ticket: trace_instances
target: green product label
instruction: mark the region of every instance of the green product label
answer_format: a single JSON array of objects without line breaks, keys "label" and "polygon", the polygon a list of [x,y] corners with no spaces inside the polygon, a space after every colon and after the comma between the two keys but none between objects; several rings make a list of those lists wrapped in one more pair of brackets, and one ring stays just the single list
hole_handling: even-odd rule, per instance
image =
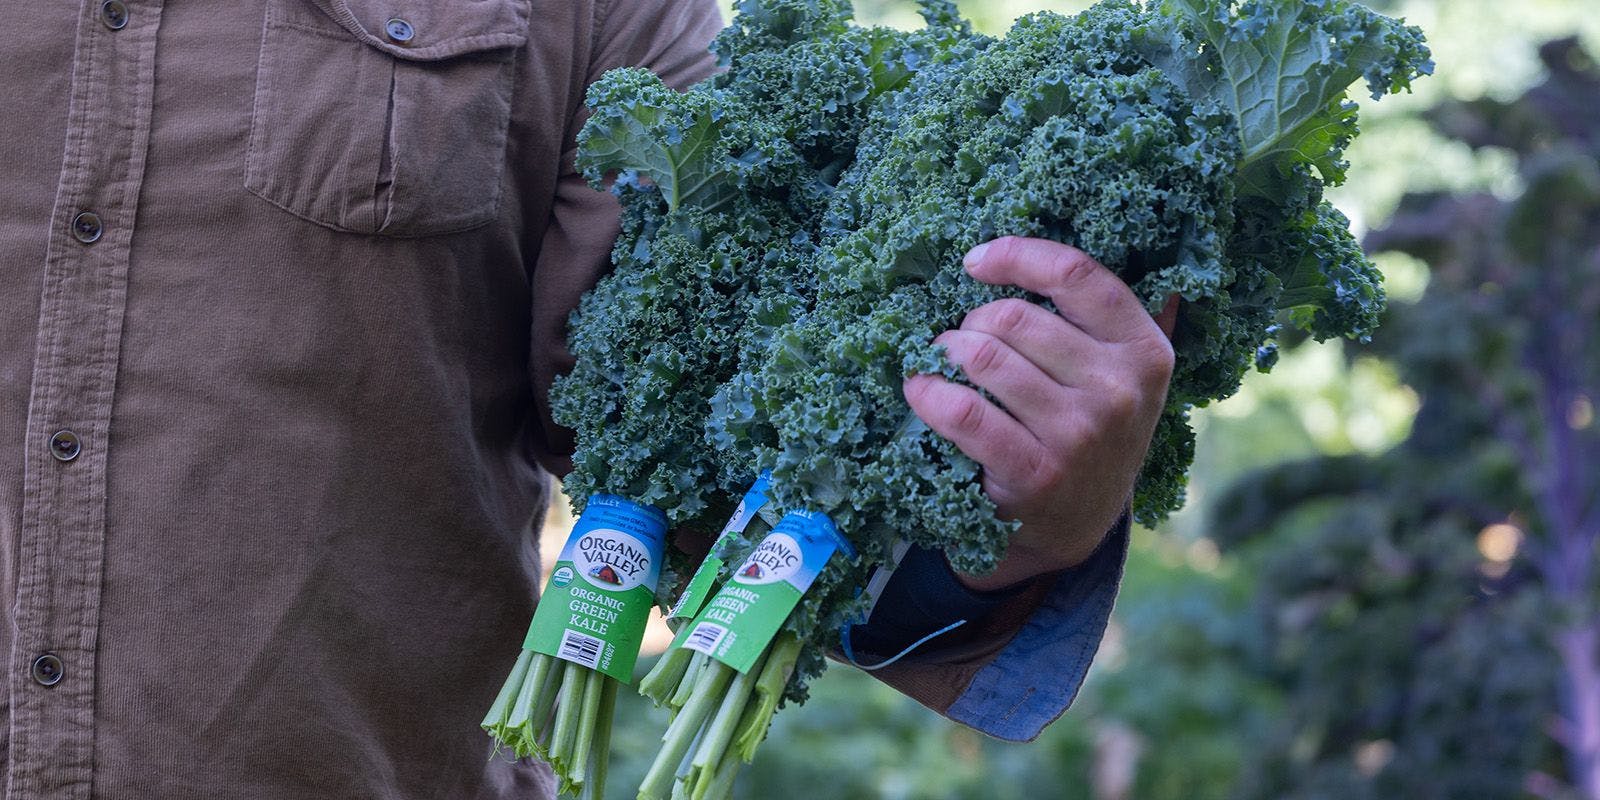
[{"label": "green product label", "polygon": [[723,559],[716,555],[728,541],[741,535],[759,511],[769,501],[765,493],[769,485],[770,472],[763,471],[745,495],[729,522],[666,617],[667,624],[680,634],[673,642],[673,646],[680,646],[684,637],[683,623],[695,617],[713,590],[716,578],[724,563]]},{"label": "green product label", "polygon": [[682,646],[707,654],[745,674],[750,670],[798,602],[842,542],[835,526],[822,514],[800,511],[788,513],[740,565],[730,582],[715,595],[687,629]]},{"label": "green product label", "polygon": [[630,683],[659,577],[666,532],[666,517],[660,510],[610,495],[592,496],[562,550],[538,605],[523,648],[567,660],[600,672],[625,683]]}]

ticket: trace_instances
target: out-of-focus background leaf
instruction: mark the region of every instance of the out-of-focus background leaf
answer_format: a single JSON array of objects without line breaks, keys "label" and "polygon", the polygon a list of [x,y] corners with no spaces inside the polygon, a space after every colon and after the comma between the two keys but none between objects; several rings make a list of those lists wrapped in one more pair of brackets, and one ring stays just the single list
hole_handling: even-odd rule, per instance
[{"label": "out-of-focus background leaf", "polygon": [[[930,799],[1195,800],[1250,798],[1467,800],[1509,798],[1600,800],[1600,621],[1595,586],[1600,510],[1600,169],[1600,7],[1592,0],[1397,0],[1372,4],[1426,30],[1438,69],[1413,94],[1365,106],[1348,182],[1331,193],[1386,271],[1393,310],[1372,346],[1332,343],[1291,347],[1271,374],[1253,376],[1238,395],[1198,414],[1200,442],[1188,507],[1159,530],[1138,531],[1113,623],[1078,703],[1034,744],[1003,744],[953,725],[854,670],[835,668],[815,684],[809,704],[780,714],[759,759],[742,774],[736,796],[764,800]],[[627,696],[615,740],[613,796],[630,797],[666,719],[641,700]],[[1000,32],[1019,14],[1042,9],[1074,12],[1088,3],[991,0],[960,4],[981,30]],[[900,0],[857,0],[862,22],[916,26],[914,5]]]}]

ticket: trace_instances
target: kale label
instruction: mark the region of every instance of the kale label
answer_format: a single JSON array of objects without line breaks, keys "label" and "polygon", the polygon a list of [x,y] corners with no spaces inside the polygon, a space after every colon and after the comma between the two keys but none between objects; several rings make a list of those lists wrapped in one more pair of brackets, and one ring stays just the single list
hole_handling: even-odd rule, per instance
[{"label": "kale label", "polygon": [[625,591],[641,584],[650,571],[651,559],[649,551],[643,543],[636,538],[620,531],[608,529],[597,529],[580,537],[574,552],[574,568],[592,583],[614,591]]},{"label": "kale label", "polygon": [[766,492],[770,484],[770,472],[763,471],[743,497],[734,514],[666,617],[667,624],[681,635],[674,639],[673,647],[680,646],[688,630],[684,624],[695,617],[716,588],[716,582],[725,561],[717,555],[728,545],[743,538],[743,534],[760,509],[768,503]]},{"label": "kale label", "polygon": [[550,580],[539,601],[523,647],[599,671],[625,683],[630,681],[659,577],[666,532],[666,516],[659,508],[637,504],[613,495],[592,496],[558,557]]},{"label": "kale label", "polygon": [[749,556],[733,578],[735,582],[748,585],[768,584],[789,579],[800,569],[803,559],[799,543],[787,534],[774,532],[765,538]]},{"label": "kale label", "polygon": [[845,544],[832,522],[822,513],[795,510],[786,515],[739,566],[732,579],[706,603],[692,623],[680,631],[679,646],[709,655],[741,673],[748,673],[832,556]]}]

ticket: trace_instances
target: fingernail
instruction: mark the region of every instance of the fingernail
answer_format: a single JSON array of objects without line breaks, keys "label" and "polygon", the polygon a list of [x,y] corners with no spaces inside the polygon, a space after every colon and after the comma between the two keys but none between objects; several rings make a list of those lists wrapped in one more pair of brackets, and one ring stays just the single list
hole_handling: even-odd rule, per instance
[{"label": "fingernail", "polygon": [[963,262],[965,268],[970,271],[980,264],[985,253],[990,246],[990,242],[984,242],[971,249],[965,256]]}]

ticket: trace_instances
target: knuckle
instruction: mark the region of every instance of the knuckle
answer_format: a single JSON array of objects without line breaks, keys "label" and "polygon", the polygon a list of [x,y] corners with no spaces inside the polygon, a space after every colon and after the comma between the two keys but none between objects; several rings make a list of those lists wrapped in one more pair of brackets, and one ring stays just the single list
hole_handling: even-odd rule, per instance
[{"label": "knuckle", "polygon": [[998,340],[991,337],[985,336],[974,344],[963,365],[968,374],[976,376],[992,374],[1001,366],[1006,356]]},{"label": "knuckle", "polygon": [[1163,335],[1146,337],[1145,362],[1147,377],[1164,385],[1170,380],[1176,365],[1175,349],[1171,341]]},{"label": "knuckle", "polygon": [[968,394],[955,401],[948,409],[948,416],[952,429],[959,434],[972,435],[981,432],[985,422],[986,414],[984,406],[980,399],[974,394]]},{"label": "knuckle", "polygon": [[1144,394],[1127,380],[1113,380],[1106,383],[1100,390],[1101,408],[1102,419],[1113,425],[1122,425],[1134,421],[1144,404]]},{"label": "knuckle", "polygon": [[1097,263],[1080,251],[1069,248],[1052,249],[1051,263],[1050,267],[1057,285],[1063,288],[1069,288],[1082,283],[1091,276],[1097,267]]},{"label": "knuckle", "polygon": [[1164,335],[1158,334],[1142,336],[1134,344],[1134,350],[1131,355],[1134,369],[1145,387],[1165,389],[1170,381],[1176,366],[1176,357],[1174,345]]},{"label": "knuckle", "polygon": [[1097,294],[1098,300],[1103,308],[1120,308],[1130,302],[1137,303],[1137,300],[1133,298],[1132,291],[1120,281],[1106,283],[1103,290]]},{"label": "knuckle", "polygon": [[990,304],[987,322],[991,331],[1003,337],[1016,337],[1026,334],[1029,322],[1031,304],[1019,298],[1008,298]]},{"label": "knuckle", "polygon": [[1058,487],[1064,479],[1065,470],[1059,458],[1043,448],[1036,448],[1030,452],[1025,463],[1025,481],[1033,493],[1042,493]]}]

